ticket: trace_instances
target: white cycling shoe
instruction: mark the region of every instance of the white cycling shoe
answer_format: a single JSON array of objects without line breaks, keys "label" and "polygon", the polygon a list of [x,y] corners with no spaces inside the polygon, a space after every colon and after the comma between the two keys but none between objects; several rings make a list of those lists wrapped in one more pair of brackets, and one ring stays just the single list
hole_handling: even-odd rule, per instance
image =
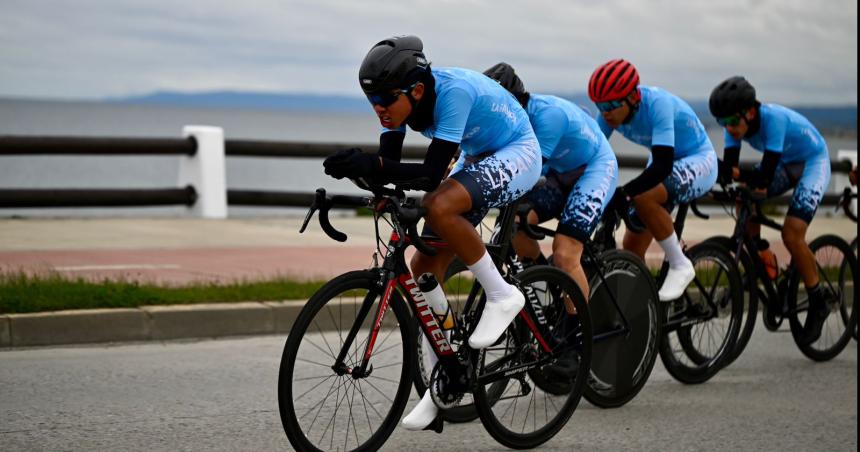
[{"label": "white cycling shoe", "polygon": [[505,331],[512,321],[524,306],[525,297],[516,287],[512,286],[512,293],[503,299],[494,301],[487,301],[479,322],[474,331],[468,339],[468,343],[471,348],[476,350],[488,347],[494,343]]},{"label": "white cycling shoe", "polygon": [[422,398],[409,414],[403,418],[401,424],[405,429],[415,431],[424,430],[434,421],[438,414],[438,408],[433,401],[429,388]]},{"label": "white cycling shoe", "polygon": [[681,267],[675,268],[670,267],[666,277],[659,291],[658,295],[660,301],[671,301],[677,299],[682,296],[686,288],[695,277],[695,270],[691,262],[688,260],[686,265]]}]

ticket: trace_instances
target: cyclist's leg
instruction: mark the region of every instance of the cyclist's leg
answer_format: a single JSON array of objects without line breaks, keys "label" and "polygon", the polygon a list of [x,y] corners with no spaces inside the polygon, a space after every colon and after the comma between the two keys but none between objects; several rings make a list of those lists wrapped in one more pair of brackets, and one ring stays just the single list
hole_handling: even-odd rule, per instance
[{"label": "cyclist's leg", "polygon": [[[635,254],[641,258],[644,262],[648,246],[650,246],[653,236],[648,229],[644,229],[641,233],[637,233],[630,230],[626,230],[622,243],[622,248]],[[639,222],[638,218],[631,217],[631,220]]]},{"label": "cyclist's leg", "polygon": [[829,184],[831,173],[829,159],[821,158],[806,163],[793,194],[791,203],[786,218],[782,238],[791,255],[797,269],[807,287],[815,286],[818,281],[818,274],[815,267],[814,258],[807,244],[805,235],[809,224],[813,218]]},{"label": "cyclist's leg", "polygon": [[[557,174],[551,170],[546,174],[546,183],[542,186],[531,190],[526,196],[533,209],[529,212],[528,219],[529,224],[537,224],[558,217],[566,200],[567,192],[561,184]],[[514,235],[512,243],[517,254],[524,262],[533,262],[538,261],[541,255],[541,251],[537,241],[529,237],[522,231],[519,231]]]},{"label": "cyclist's leg", "polygon": [[806,163],[794,193],[783,227],[782,238],[792,257],[792,263],[800,275],[809,296],[809,309],[804,327],[803,342],[812,343],[820,336],[822,327],[827,315],[827,303],[832,294],[828,294],[819,284],[819,276],[814,256],[806,241],[806,232],[823,197],[830,180],[830,163],[828,158],[820,158]]},{"label": "cyclist's leg", "polygon": [[[517,255],[524,262],[534,262],[540,259],[541,251],[538,241],[527,236],[522,230],[518,230],[514,235],[512,239],[512,244]],[[528,213],[526,221],[532,225],[536,225],[540,223],[539,215],[533,210]]]},{"label": "cyclist's leg", "polygon": [[[539,177],[541,162],[539,145],[531,132],[518,140],[479,160],[470,163],[451,174],[447,185],[453,190],[462,190],[471,200],[471,209],[463,215],[476,224],[489,208],[503,206],[521,197],[531,190]],[[481,318],[469,339],[469,345],[475,349],[487,347],[497,340],[520,310],[525,300],[523,294],[513,286],[504,281],[474,228],[443,231],[439,227],[448,227],[450,218],[438,218],[431,214],[427,217],[430,225],[437,233],[448,241],[454,251],[474,274],[484,289],[487,299]],[[453,241],[444,234],[459,234]],[[434,203],[425,203],[431,211]]]},{"label": "cyclist's leg", "polygon": [[[701,152],[679,159],[674,162],[672,173],[662,184],[666,194],[666,205],[674,205],[690,202],[702,196],[712,188],[717,178],[717,161],[715,152],[710,148],[707,152]],[[695,276],[695,271],[691,262],[683,253],[677,236],[671,226],[671,217],[666,210],[662,210],[662,221],[669,217],[670,230],[665,230],[665,224],[661,222],[658,230],[651,229],[650,225],[646,222],[663,250],[669,263],[669,270],[659,292],[659,299],[665,301],[678,298]]]},{"label": "cyclist's leg", "polygon": [[583,243],[588,240],[595,228],[617,184],[618,165],[613,153],[607,152],[606,157],[590,162],[581,176],[575,181],[569,194],[557,228],[557,234],[553,243],[554,263],[569,274],[579,286],[587,300],[589,296],[588,282],[581,264]]}]

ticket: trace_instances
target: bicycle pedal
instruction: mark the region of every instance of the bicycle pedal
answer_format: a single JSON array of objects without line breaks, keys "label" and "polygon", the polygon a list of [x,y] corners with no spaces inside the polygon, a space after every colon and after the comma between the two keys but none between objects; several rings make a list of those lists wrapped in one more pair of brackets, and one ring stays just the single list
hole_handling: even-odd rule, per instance
[{"label": "bicycle pedal", "polygon": [[436,416],[432,422],[426,426],[423,430],[432,431],[440,435],[443,431],[443,427],[444,423],[441,416]]}]

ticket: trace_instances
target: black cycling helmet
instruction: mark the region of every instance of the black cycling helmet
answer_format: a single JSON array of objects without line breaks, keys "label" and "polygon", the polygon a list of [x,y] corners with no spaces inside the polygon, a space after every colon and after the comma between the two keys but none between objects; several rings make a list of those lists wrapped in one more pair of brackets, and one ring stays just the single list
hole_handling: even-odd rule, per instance
[{"label": "black cycling helmet", "polygon": [[721,118],[737,114],[750,107],[758,106],[759,102],[756,99],[756,92],[754,87],[742,76],[734,76],[725,80],[715,87],[710,95],[709,104],[709,108],[712,115],[717,118]]},{"label": "black cycling helmet", "polygon": [[419,80],[430,69],[430,63],[423,53],[423,42],[416,36],[410,35],[406,36],[397,36],[381,41],[372,47],[365,57],[359,69],[359,81],[364,92],[368,94],[407,88]]},{"label": "black cycling helmet", "polygon": [[525,109],[528,102],[529,94],[525,89],[523,83],[516,73],[513,67],[504,62],[500,62],[486,70],[482,73],[487,76],[497,81],[503,87],[517,98]]}]

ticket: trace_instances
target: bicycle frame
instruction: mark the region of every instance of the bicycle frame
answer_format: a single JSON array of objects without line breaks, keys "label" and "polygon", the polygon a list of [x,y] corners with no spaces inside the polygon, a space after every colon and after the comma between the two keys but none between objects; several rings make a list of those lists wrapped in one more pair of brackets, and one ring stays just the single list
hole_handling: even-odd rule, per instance
[{"label": "bicycle frame", "polygon": [[[786,311],[784,301],[780,299],[779,291],[772,280],[763,276],[767,271],[763,262],[758,257],[758,248],[752,237],[747,230],[748,222],[755,222],[769,228],[781,231],[783,226],[759,213],[754,215],[751,200],[745,200],[741,205],[736,222],[736,226],[731,239],[737,248],[733,250],[735,263],[739,265],[741,253],[745,251],[751,258],[755,271],[755,280],[763,286],[766,296],[764,301],[770,307],[780,307],[779,312],[782,317],[804,311],[806,307],[797,306],[794,310]],[[786,272],[794,272],[793,264],[789,263]],[[790,273],[781,277],[789,277]]]},{"label": "bicycle frame", "polygon": [[[618,219],[614,217],[614,219],[600,225],[594,235],[596,237],[602,237],[596,241],[591,239],[584,243],[585,257],[593,263],[596,272],[602,284],[606,284],[604,269],[598,255],[601,248],[605,249],[615,247],[614,232],[615,226]],[[610,290],[608,293],[617,313],[620,317],[622,321],[621,327],[594,335],[592,340],[594,344],[617,336],[627,335],[631,331],[628,319],[625,316],[614,294]],[[555,231],[536,225],[528,225],[526,235],[532,237],[534,235],[542,235],[554,237]],[[525,221],[525,217],[521,217],[521,221]]]},{"label": "bicycle frame", "polygon": [[[382,265],[375,268],[380,274],[378,285],[381,290],[369,292],[363,301],[351,328],[332,367],[339,375],[350,374],[355,378],[360,378],[370,375],[373,369],[370,362],[383,320],[396,291],[409,306],[424,335],[428,340],[443,367],[451,370],[471,365],[466,352],[478,352],[461,346],[461,352],[455,352],[450,341],[439,324],[435,315],[417,285],[405,261],[405,251],[412,242],[408,236],[402,235],[396,229],[391,233],[386,247],[387,252]],[[535,322],[534,318],[543,319],[543,315],[532,289],[528,286],[524,291],[528,302],[520,312],[519,316],[527,327],[534,335],[543,350],[551,354],[553,350],[545,338],[546,331],[540,321]],[[350,369],[343,363],[358,333],[380,292],[382,297],[376,309],[372,329],[363,353],[361,364],[356,368]],[[502,372],[482,375],[478,382],[484,384],[507,377],[513,373],[527,370],[544,362],[540,361],[506,369]],[[438,239],[422,238],[425,244],[435,249],[444,249],[448,247],[448,243]],[[467,311],[477,296],[478,288],[477,284],[473,286],[467,304]],[[500,250],[506,250],[507,246],[501,246]],[[482,307],[483,302],[482,298],[478,307]]]}]

